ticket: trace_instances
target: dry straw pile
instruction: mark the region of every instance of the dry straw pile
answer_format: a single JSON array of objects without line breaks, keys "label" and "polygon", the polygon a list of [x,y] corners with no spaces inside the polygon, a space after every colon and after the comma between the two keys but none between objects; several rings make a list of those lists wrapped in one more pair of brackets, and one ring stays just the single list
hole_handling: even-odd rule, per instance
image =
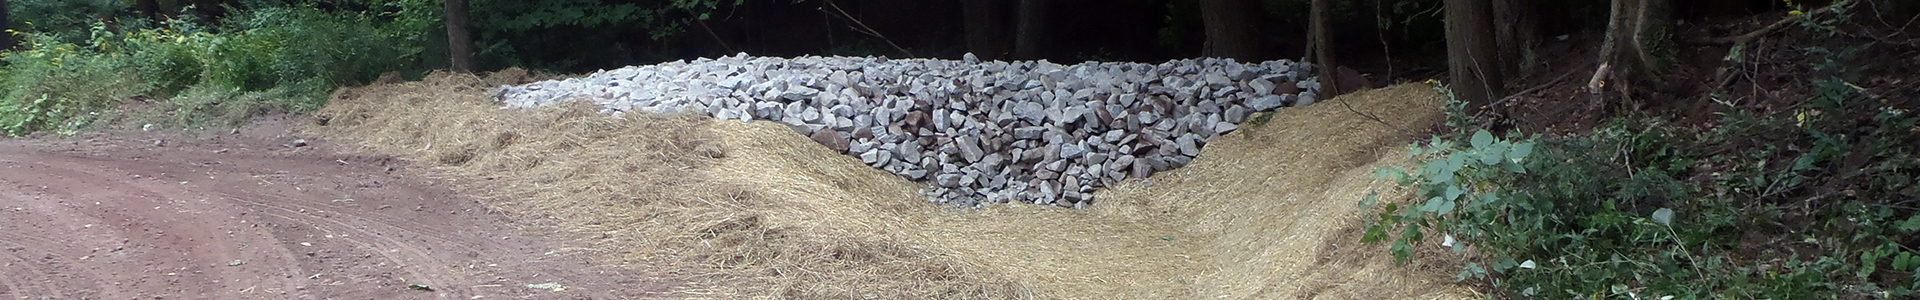
[{"label": "dry straw pile", "polygon": [[[1396,268],[1380,245],[1357,245],[1362,213],[1354,205],[1368,190],[1391,185],[1368,176],[1375,168],[1406,164],[1404,145],[1414,136],[1401,128],[1426,128],[1440,121],[1438,96],[1425,86],[1403,85],[1341,97],[1357,109],[1392,123],[1392,127],[1354,114],[1338,103],[1281,111],[1265,125],[1250,125],[1209,145],[1192,166],[1154,176],[1151,182],[1130,180],[1097,195],[1106,201],[1082,211],[1030,205],[1000,205],[981,210],[957,210],[925,203],[916,184],[820,146],[780,124],[713,121],[707,117],[630,115],[620,120],[596,114],[599,108],[579,102],[534,110],[501,109],[486,96],[486,87],[526,81],[525,72],[503,72],[484,78],[436,73],[423,81],[344,89],[317,116],[308,134],[358,142],[369,151],[403,156],[429,166],[505,214],[546,223],[527,230],[554,230],[571,238],[574,255],[595,255],[686,282],[676,292],[693,298],[870,299],[1129,299],[1460,298],[1466,291],[1450,284],[1451,265],[1438,262]],[[1436,250],[1422,257],[1447,257]]]}]

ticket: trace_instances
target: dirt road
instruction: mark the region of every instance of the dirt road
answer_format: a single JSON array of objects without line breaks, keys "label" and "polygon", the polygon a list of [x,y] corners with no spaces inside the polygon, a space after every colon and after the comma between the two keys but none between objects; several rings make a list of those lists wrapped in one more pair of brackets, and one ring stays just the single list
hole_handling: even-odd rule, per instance
[{"label": "dirt road", "polygon": [[184,137],[177,133],[113,133],[64,138],[0,139],[0,297],[24,299],[482,299],[625,298],[663,296],[675,286],[633,267],[599,265],[591,255],[567,252],[538,226],[515,223],[405,167],[403,161],[387,157],[333,154],[323,142],[310,144],[289,134],[290,120],[264,120],[239,132]]}]

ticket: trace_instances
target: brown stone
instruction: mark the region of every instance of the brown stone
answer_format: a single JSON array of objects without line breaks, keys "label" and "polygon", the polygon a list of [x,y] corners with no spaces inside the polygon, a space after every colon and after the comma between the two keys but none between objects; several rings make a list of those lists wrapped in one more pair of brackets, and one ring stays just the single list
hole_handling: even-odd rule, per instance
[{"label": "brown stone", "polygon": [[846,153],[850,147],[850,142],[844,134],[834,130],[821,130],[814,133],[811,137],[811,139],[839,153]]}]

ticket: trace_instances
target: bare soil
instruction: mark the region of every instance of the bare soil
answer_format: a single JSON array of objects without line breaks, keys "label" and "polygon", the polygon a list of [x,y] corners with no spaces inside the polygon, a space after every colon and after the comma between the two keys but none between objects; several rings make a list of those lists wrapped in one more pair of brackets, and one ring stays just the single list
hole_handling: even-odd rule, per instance
[{"label": "bare soil", "polygon": [[490,212],[477,202],[425,177],[405,161],[386,156],[335,154],[327,142],[291,136],[296,120],[272,116],[235,132],[197,133],[124,131],[76,136],[0,140],[0,297],[24,299],[505,299],[616,298],[663,296],[676,285],[642,269],[608,264],[558,248],[539,229]]}]

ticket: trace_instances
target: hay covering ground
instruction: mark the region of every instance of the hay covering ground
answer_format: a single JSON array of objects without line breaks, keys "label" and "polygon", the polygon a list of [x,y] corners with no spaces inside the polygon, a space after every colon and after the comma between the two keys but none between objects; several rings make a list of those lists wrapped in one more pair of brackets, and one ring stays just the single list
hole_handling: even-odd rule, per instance
[{"label": "hay covering ground", "polygon": [[[1425,85],[1403,85],[1345,96],[1322,105],[1281,111],[1264,125],[1249,125],[1209,145],[1193,165],[1098,192],[1096,205],[1084,211],[1029,205],[1000,205],[973,212],[935,206],[916,193],[920,185],[863,165],[855,158],[839,155],[776,123],[716,121],[700,116],[629,115],[622,120],[601,116],[591,104],[573,103],[533,110],[500,109],[486,97],[485,87],[526,81],[524,73],[509,71],[484,78],[436,73],[425,80],[340,90],[306,133],[361,145],[363,150],[406,157],[430,166],[503,213],[550,224],[527,230],[555,230],[572,237],[569,254],[609,258],[683,282],[680,295],[692,298],[1045,299],[1287,299],[1303,298],[1446,299],[1470,297],[1470,291],[1450,284],[1452,271],[1438,262],[1396,267],[1381,246],[1356,243],[1364,219],[1354,204],[1370,190],[1391,185],[1369,177],[1374,169],[1407,164],[1405,146],[1414,136],[1401,128],[1426,128],[1440,121],[1441,98]],[[1340,101],[1394,124],[1389,126],[1350,112]]]}]

